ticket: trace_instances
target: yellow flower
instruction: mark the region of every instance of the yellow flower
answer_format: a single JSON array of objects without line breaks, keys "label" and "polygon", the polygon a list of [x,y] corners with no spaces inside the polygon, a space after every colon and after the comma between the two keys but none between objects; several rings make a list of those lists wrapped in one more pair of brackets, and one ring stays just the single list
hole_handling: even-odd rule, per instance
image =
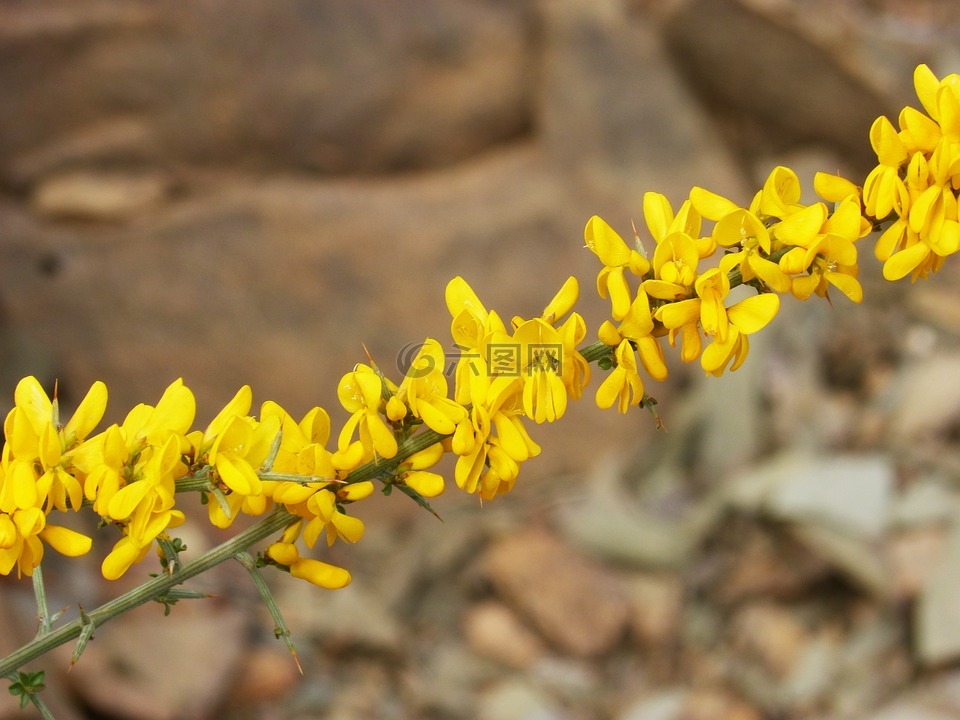
[{"label": "yellow flower", "polygon": [[643,211],[646,224],[651,235],[658,244],[667,236],[673,233],[681,233],[694,239],[699,258],[706,258],[714,253],[716,246],[711,237],[700,237],[702,218],[690,199],[685,200],[675,216],[671,205],[663,194],[652,192],[645,192],[643,199]]},{"label": "yellow flower", "polygon": [[634,350],[629,341],[624,339],[616,349],[615,354],[617,365],[604,380],[599,387],[596,394],[596,402],[599,408],[606,409],[610,407],[616,402],[619,413],[626,413],[630,405],[640,405],[644,397],[644,386],[639,374]]},{"label": "yellow flower", "polygon": [[[750,211],[740,208],[724,216],[714,227],[713,236],[719,246],[726,248],[740,247],[740,251],[724,256],[728,267],[738,266],[744,283],[758,278],[767,286],[777,292],[787,292],[790,288],[790,279],[775,262],[768,259],[772,249],[770,233],[758,217]],[[778,228],[799,216],[800,211],[779,223]]]},{"label": "yellow flower", "polygon": [[[563,411],[553,414],[543,405],[545,414],[532,408],[541,406],[541,400],[549,404],[548,394],[559,392],[559,387],[550,375],[559,376],[568,397],[578,400],[591,375],[590,366],[577,348],[586,335],[586,324],[580,315],[574,311],[558,328],[556,323],[573,309],[579,295],[579,282],[571,276],[546,306],[537,323],[515,315],[511,323],[515,331],[513,338],[507,339],[502,333],[493,333],[499,342],[514,343],[519,351],[520,373],[524,378],[525,408],[528,417],[539,422],[552,421],[562,416]],[[555,408],[565,407],[566,401],[556,398]]]},{"label": "yellow flower", "polygon": [[750,211],[756,215],[766,218],[776,217],[782,220],[805,208],[800,202],[802,191],[802,187],[798,177],[792,169],[782,166],[777,166],[769,174],[762,189],[756,196],[750,207]]},{"label": "yellow flower", "polygon": [[[810,238],[810,228],[798,231],[792,244],[797,245],[780,259],[780,268],[793,276],[791,290],[798,299],[805,300],[815,292],[825,298],[830,284],[834,285],[855,303],[862,301],[862,288],[856,279],[858,272],[855,242],[870,231],[870,225],[862,217],[859,196],[851,194],[839,202],[834,213],[821,222]],[[808,212],[803,211],[784,221],[783,226]],[[819,221],[817,216],[811,216],[811,222]]]},{"label": "yellow flower", "polygon": [[[814,189],[820,197],[829,202],[838,203],[851,196],[855,196],[859,199],[861,195],[861,188],[852,182],[838,175],[821,172],[816,172],[814,178]],[[872,227],[867,220],[867,233]]]},{"label": "yellow flower", "polygon": [[56,397],[51,401],[35,377],[22,378],[15,391],[15,405],[3,423],[6,440],[1,461],[6,479],[0,485],[0,511],[11,513],[16,509],[41,506],[47,513],[54,507],[64,512],[68,507],[79,510],[83,499],[83,473],[72,464],[74,458],[89,434],[100,421],[106,409],[107,389],[101,381],[94,383],[67,424],[60,427],[58,402]]},{"label": "yellow flower", "polygon": [[524,413],[522,402],[522,385],[519,378],[496,377],[489,384],[486,396],[478,397],[472,408],[468,419],[459,425],[450,446],[459,457],[455,469],[455,479],[459,487],[470,493],[479,492],[481,499],[491,499],[512,489],[521,463],[539,454],[541,449],[529,436],[521,420]]},{"label": "yellow flower", "polygon": [[[310,518],[304,528],[304,540],[308,547],[312,547],[321,534],[324,534],[328,545],[332,545],[338,538],[347,542],[357,542],[362,538],[365,529],[364,524],[359,518],[346,514],[340,504],[339,492],[334,492],[329,489],[322,489],[312,494],[306,502],[306,516]],[[358,500],[372,493],[374,485],[370,482],[365,482],[344,488],[345,497]]]},{"label": "yellow flower", "polygon": [[[445,359],[443,350],[438,341],[431,339],[427,339],[411,365],[404,379],[391,399],[391,403],[401,403],[400,407],[408,406],[413,417],[420,419],[431,429],[443,435],[450,435],[455,431],[456,425],[466,417],[466,411],[463,406],[448,397],[448,384],[443,371]],[[407,415],[395,410],[389,414],[393,420],[398,421]]]},{"label": "yellow flower", "polygon": [[632,299],[630,289],[625,274],[628,270],[635,275],[642,277],[650,270],[650,264],[637,250],[629,248],[622,238],[603,220],[597,216],[593,216],[587,222],[584,233],[586,245],[601,261],[604,267],[600,272],[597,279],[598,292],[602,298],[610,298],[612,305],[612,317],[617,320],[622,319],[628,311]]},{"label": "yellow flower", "polygon": [[[376,454],[384,458],[393,458],[398,451],[397,442],[393,432],[380,415],[379,410],[383,400],[383,380],[370,366],[359,364],[354,371],[343,376],[338,387],[338,397],[343,407],[353,414],[341,430],[338,441],[338,454],[334,453],[334,463],[348,456],[354,434],[359,434],[359,443],[363,450],[358,465],[362,462],[372,460]],[[343,467],[348,470],[353,467]]]},{"label": "yellow flower", "polygon": [[327,589],[341,589],[350,583],[351,579],[350,573],[344,569],[324,562],[309,558],[302,558],[293,562],[290,566],[290,574],[294,577],[306,580],[317,586]]},{"label": "yellow flower", "polygon": [[160,449],[148,446],[142,450],[132,469],[133,480],[115,492],[107,505],[107,516],[123,529],[124,534],[101,564],[101,572],[106,579],[116,579],[123,575],[130,566],[145,557],[154,540],[171,527],[176,527],[184,522],[184,513],[175,508],[175,478],[181,476],[186,469],[181,460],[180,442],[176,435],[170,435]]},{"label": "yellow flower", "polygon": [[343,568],[310,558],[301,558],[296,546],[288,542],[277,542],[269,546],[266,551],[267,556],[278,564],[289,568],[290,574],[294,577],[306,580],[317,586],[327,589],[339,589],[349,584],[351,579],[349,572]]},{"label": "yellow flower", "polygon": [[909,159],[907,151],[896,130],[886,117],[878,117],[870,130],[870,141],[878,157],[879,164],[868,174],[863,187],[863,198],[865,210],[869,216],[881,219],[893,212],[903,217],[909,209],[909,196],[899,173],[901,166],[905,165]]},{"label": "yellow flower", "polygon": [[[298,424],[283,408],[273,401],[268,401],[262,404],[260,416],[262,423],[276,417],[279,422],[281,430],[281,442],[271,468],[273,472],[294,474],[314,477],[322,481],[334,481],[337,477],[337,472],[332,462],[331,454],[325,447],[330,435],[330,420],[326,410],[316,407],[309,411]],[[275,492],[281,486],[292,486],[303,487],[301,483],[278,483],[274,484],[265,481],[263,484],[267,493]]]},{"label": "yellow flower", "polygon": [[452,317],[451,332],[454,342],[462,354],[456,366],[454,400],[464,406],[471,404],[474,396],[484,396],[489,382],[489,371],[486,354],[488,339],[495,334],[507,334],[507,328],[497,313],[487,310],[463,278],[458,276],[448,283],[445,294],[446,304]]},{"label": "yellow flower", "polygon": [[747,348],[745,336],[761,330],[776,314],[779,308],[779,297],[772,293],[764,293],[748,297],[728,308],[723,304],[731,289],[725,264],[722,260],[720,267],[709,270],[699,277],[696,284],[697,297],[663,306],[656,311],[655,317],[671,330],[687,329],[688,334],[694,332],[698,324],[714,340],[701,357],[701,365],[709,374],[721,370],[734,352],[740,353],[739,362],[735,363],[733,369],[737,368],[745,357]]},{"label": "yellow flower", "polygon": [[48,523],[46,515],[54,509],[65,511],[69,508],[79,510],[83,501],[83,484],[86,478],[85,468],[74,464],[78,459],[89,456],[98,443],[97,439],[87,437],[101,419],[107,403],[107,388],[102,382],[94,383],[66,425],[60,425],[58,400],[47,396],[37,379],[31,376],[20,380],[15,391],[15,405],[4,422],[5,441],[0,458],[0,575],[9,574],[15,566],[18,574],[30,576],[44,556],[44,542],[66,556],[79,556],[89,551],[92,543],[90,538],[69,529]]},{"label": "yellow flower", "polygon": [[[696,243],[690,235],[677,231],[666,235],[658,242],[654,255],[653,264],[654,278],[643,281],[641,288],[647,295],[659,299],[672,301],[688,297],[696,280],[698,263],[700,258]],[[624,313],[621,317],[615,319],[621,319],[627,315]]]},{"label": "yellow flower", "polygon": [[442,475],[427,470],[436,465],[442,458],[444,452],[443,443],[437,443],[405,459],[398,468],[397,480],[411,488],[424,498],[431,498],[439,496],[444,490],[444,479]]}]

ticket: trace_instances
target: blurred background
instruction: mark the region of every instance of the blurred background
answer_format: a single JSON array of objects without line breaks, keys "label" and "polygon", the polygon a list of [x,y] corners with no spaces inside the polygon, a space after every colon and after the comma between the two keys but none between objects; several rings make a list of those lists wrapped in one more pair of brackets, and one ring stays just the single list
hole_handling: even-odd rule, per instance
[{"label": "blurred background", "polygon": [[[586,218],[598,213],[629,239],[646,190],[662,191],[677,207],[696,184],[746,203],[775,165],[791,165],[809,189],[818,169],[863,179],[873,160],[866,134],[874,118],[913,104],[912,68],[926,61],[938,76],[960,71],[960,18],[953,0],[329,0],[151,2],[128,0],[4,0],[0,5],[0,407],[6,413],[18,378],[35,373],[70,408],[97,378],[110,387],[110,422],[181,377],[197,394],[201,427],[245,382],[298,417],[319,403],[339,422],[335,384],[368,351],[392,377],[403,350],[429,336],[449,342],[444,284],[459,274],[502,316],[535,316],[569,274],[581,279],[581,311],[594,331],[608,309],[593,293],[596,259],[581,246]],[[160,606],[148,606],[104,626],[68,675],[69,649],[46,660],[48,702],[59,719],[106,719],[757,720],[764,718],[943,718],[960,716],[960,284],[956,261],[927,283],[884,284],[868,238],[861,251],[864,304],[785,301],[776,323],[755,337],[747,366],[718,381],[673,361],[669,381],[649,384],[667,431],[641,410],[622,417],[595,409],[589,392],[561,424],[531,430],[545,452],[524,467],[515,493],[485,506],[453,489],[436,502],[442,524],[402,497],[372,498],[356,508],[369,527],[361,544],[323,552],[354,574],[350,588],[330,593],[270,575],[305,672],[299,676],[241,566],[223,567],[191,584],[218,597],[176,606],[166,619]],[[44,561],[52,606],[73,616],[146,579],[147,563],[111,586],[98,577],[99,562],[115,538],[103,538],[84,562]],[[32,637],[35,611],[28,582],[0,578],[0,655]],[[192,553],[223,540],[198,511],[183,533]],[[12,699],[0,700],[0,717],[22,717]]]}]

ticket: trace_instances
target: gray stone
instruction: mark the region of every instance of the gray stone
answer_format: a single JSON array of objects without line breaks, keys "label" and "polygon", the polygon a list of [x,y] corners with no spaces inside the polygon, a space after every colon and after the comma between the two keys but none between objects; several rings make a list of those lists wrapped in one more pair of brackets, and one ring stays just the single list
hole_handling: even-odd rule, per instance
[{"label": "gray stone", "polygon": [[778,517],[800,523],[811,522],[830,526],[856,536],[877,540],[887,525],[893,487],[893,469],[890,460],[880,455],[850,455],[801,460],[786,475],[781,476],[768,501],[769,511]]},{"label": "gray stone", "polygon": [[928,665],[935,665],[951,661],[960,656],[960,574],[956,571],[960,564],[960,525],[955,525],[952,531],[942,560],[923,590],[915,607],[915,651],[919,660]]},{"label": "gray stone", "polygon": [[960,376],[960,353],[938,353],[930,357],[916,360],[905,367],[898,380],[895,392],[896,400],[891,413],[891,435],[901,443],[915,443],[938,431],[942,431],[960,417],[960,383],[946,381]]},{"label": "gray stone", "polygon": [[687,691],[681,689],[663,690],[657,694],[638,700],[617,716],[617,720],[681,720],[688,695]]},{"label": "gray stone", "polygon": [[478,720],[566,720],[569,716],[554,704],[550,697],[523,680],[518,678],[505,680],[485,692],[480,699],[477,716]]},{"label": "gray stone", "polygon": [[827,526],[848,534],[873,540],[878,539],[888,524],[893,492],[893,469],[889,459],[878,454],[817,456],[804,449],[784,452],[733,479],[727,491],[730,502],[737,507],[761,509],[778,518],[803,524],[813,523]]}]

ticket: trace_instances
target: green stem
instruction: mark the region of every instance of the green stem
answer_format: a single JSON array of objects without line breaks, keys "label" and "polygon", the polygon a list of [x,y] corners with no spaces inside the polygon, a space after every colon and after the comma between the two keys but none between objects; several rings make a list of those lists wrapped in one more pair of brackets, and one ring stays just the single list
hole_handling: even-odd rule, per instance
[{"label": "green stem", "polygon": [[41,565],[37,565],[33,572],[32,579],[33,588],[37,607],[38,627],[37,637],[42,636],[50,631],[52,627],[52,620],[49,613],[46,597]]},{"label": "green stem", "polygon": [[[285,510],[278,509],[254,525],[222,544],[193,560],[183,563],[180,570],[171,575],[162,574],[87,613],[88,620],[99,626],[119,615],[154,599],[174,587],[216,566],[289,525],[293,519]],[[77,619],[32,641],[0,660],[0,676],[5,676],[59,646],[79,637],[85,623]]]}]

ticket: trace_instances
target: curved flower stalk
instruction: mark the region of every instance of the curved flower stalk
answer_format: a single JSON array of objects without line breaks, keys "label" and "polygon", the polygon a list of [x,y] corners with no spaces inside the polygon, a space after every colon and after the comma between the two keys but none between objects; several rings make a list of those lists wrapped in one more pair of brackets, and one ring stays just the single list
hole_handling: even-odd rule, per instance
[{"label": "curved flower stalk", "polygon": [[[51,399],[33,376],[21,380],[14,393],[15,405],[4,422],[5,443],[0,454],[0,574],[33,575],[48,546],[70,557],[90,552],[91,538],[55,523],[55,513],[92,511],[116,538],[100,567],[105,578],[118,579],[155,550],[166,575],[96,611],[88,630],[73,622],[0,664],[6,674],[50,647],[93,631],[92,627],[152,597],[159,598],[184,579],[274,536],[253,565],[274,567],[326,589],[349,584],[350,572],[314,556],[319,546],[361,541],[366,527],[352,507],[372,495],[379,483],[384,495],[396,489],[432,512],[429,501],[445,491],[444,477],[434,469],[451,455],[456,486],[487,501],[513,490],[523,464],[541,453],[529,426],[560,421],[591,381],[591,362],[607,373],[594,391],[599,408],[653,406],[646,381],[667,379],[665,349],[678,348],[680,359],[716,376],[739,369],[749,356],[749,338],[775,320],[783,297],[863,300],[858,274],[858,242],[874,231],[883,231],[874,249],[887,279],[924,278],[960,249],[960,75],[939,79],[924,65],[913,77],[923,111],[905,107],[895,128],[889,119],[878,118],[869,135],[879,163],[862,183],[819,172],[812,182],[820,200],[804,204],[796,172],[777,166],[746,205],[694,186],[675,212],[665,196],[647,192],[642,203],[650,254],[635,229],[632,247],[604,220],[592,216],[583,228],[586,247],[601,261],[595,284],[600,297],[609,302],[609,318],[596,329],[597,342],[582,346],[590,331],[578,311],[579,281],[569,277],[536,317],[513,316],[509,324],[483,304],[464,278],[453,278],[445,288],[452,341],[461,353],[452,379],[444,373],[446,358],[441,340],[427,338],[403,379],[391,380],[371,360],[342,375],[336,396],[350,417],[335,434],[326,410],[315,406],[297,421],[275,402],[265,401],[254,414],[252,389],[244,385],[204,429],[194,429],[195,397],[181,379],[170,384],[156,405],[137,404],[121,422],[93,435],[106,410],[107,387],[95,382],[71,419],[61,424],[55,388]],[[213,525],[228,529],[240,513],[262,519],[211,556],[179,563],[182,544],[170,533],[186,521],[183,499],[197,492]]]}]

